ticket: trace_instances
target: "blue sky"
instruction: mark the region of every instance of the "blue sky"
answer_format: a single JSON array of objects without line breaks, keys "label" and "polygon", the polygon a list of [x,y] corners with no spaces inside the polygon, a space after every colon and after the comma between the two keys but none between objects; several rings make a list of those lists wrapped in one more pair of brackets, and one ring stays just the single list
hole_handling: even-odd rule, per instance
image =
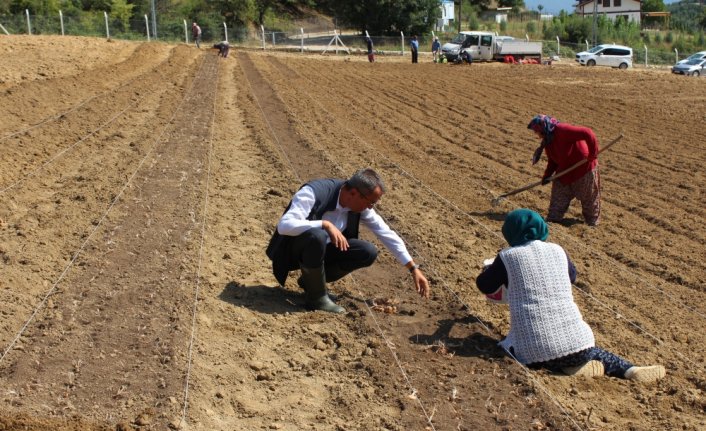
[{"label": "blue sky", "polygon": [[[575,0],[525,0],[525,7],[530,10],[536,10],[539,3],[544,7],[542,13],[558,14],[562,9],[568,12],[572,12],[574,8],[572,7],[579,2]],[[664,4],[669,4],[679,0],[664,0]]]}]

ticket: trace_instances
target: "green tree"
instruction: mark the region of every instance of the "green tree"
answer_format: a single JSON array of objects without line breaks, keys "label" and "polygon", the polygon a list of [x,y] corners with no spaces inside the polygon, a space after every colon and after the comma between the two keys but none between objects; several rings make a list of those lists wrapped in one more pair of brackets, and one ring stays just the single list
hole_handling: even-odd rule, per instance
[{"label": "green tree", "polygon": [[128,30],[130,25],[130,20],[132,17],[133,4],[128,4],[126,0],[112,0],[112,3],[110,13],[112,17],[116,19],[121,23],[123,31]]},{"label": "green tree", "polygon": [[[663,0],[641,0],[641,12],[662,12],[667,10]],[[648,27],[652,27],[659,26],[663,23],[663,19],[659,17],[643,17],[643,24]]]},{"label": "green tree", "polygon": [[667,9],[665,5],[663,0],[641,0],[641,12],[657,12],[666,11]]},{"label": "green tree", "polygon": [[511,7],[514,12],[519,12],[525,6],[524,1],[525,0],[498,0],[498,6],[501,7]]},{"label": "green tree", "polygon": [[253,0],[217,0],[209,2],[220,15],[224,17],[226,23],[231,27],[244,25],[250,22],[255,17],[255,6]]},{"label": "green tree", "polygon": [[97,11],[106,12],[110,10],[112,2],[111,0],[81,0],[82,9],[86,11]]},{"label": "green tree", "polygon": [[256,24],[260,25],[264,25],[264,19],[267,12],[275,6],[278,2],[275,0],[256,0],[254,1],[256,13]]},{"label": "green tree", "polygon": [[333,0],[326,3],[341,24],[349,25],[362,31],[367,30],[372,34],[391,33],[396,34],[400,31],[404,31],[407,35],[428,33],[440,16],[439,0]]},{"label": "green tree", "polygon": [[8,8],[11,14],[21,14],[25,13],[25,10],[29,10],[30,15],[57,15],[60,8],[58,0],[11,0]]}]

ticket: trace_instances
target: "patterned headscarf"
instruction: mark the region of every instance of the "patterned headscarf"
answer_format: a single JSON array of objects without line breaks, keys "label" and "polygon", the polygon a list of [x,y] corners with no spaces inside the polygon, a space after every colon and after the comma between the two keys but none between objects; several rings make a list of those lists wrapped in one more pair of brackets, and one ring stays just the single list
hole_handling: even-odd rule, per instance
[{"label": "patterned headscarf", "polygon": [[537,212],[523,208],[512,211],[508,214],[502,227],[502,233],[507,242],[512,246],[518,246],[534,240],[546,241],[549,233],[548,226],[542,217]]},{"label": "patterned headscarf", "polygon": [[540,133],[544,136],[539,147],[534,152],[532,159],[532,164],[537,164],[546,145],[548,145],[553,141],[555,127],[560,122],[553,117],[541,114],[534,117],[527,126],[527,128]]}]

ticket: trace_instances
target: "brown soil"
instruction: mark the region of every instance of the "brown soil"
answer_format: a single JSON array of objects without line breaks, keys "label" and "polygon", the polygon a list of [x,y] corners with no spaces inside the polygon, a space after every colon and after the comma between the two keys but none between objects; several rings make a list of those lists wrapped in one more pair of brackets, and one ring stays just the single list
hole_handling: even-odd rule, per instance
[{"label": "brown soil", "polygon": [[[546,66],[408,64],[408,59],[386,57],[371,65],[361,58],[236,51],[227,60],[186,45],[146,44],[83,38],[1,36],[0,41],[0,302],[0,430],[255,430],[476,430],[633,430],[706,428],[705,342],[706,296],[704,137],[706,82],[652,71]],[[489,304],[473,285],[482,262],[504,246],[499,230],[505,212],[520,206],[545,212],[549,189],[537,187],[492,206],[493,197],[536,180],[543,169],[528,162],[536,141],[525,125],[535,113],[550,113],[564,121],[593,127],[603,145],[622,132],[624,139],[602,155],[603,221],[597,229],[585,227],[576,204],[564,224],[551,224],[551,240],[565,247],[580,270],[575,296],[600,345],[641,364],[664,363],[668,378],[651,386],[613,378],[574,378],[527,370],[503,355],[496,343],[509,329],[505,306]],[[401,234],[433,284],[431,300],[417,297],[408,274],[384,251],[377,264],[331,285],[349,312],[345,316],[305,311],[293,276],[283,290],[273,279],[264,250],[276,220],[301,182],[320,176],[344,177],[366,165],[379,170],[389,186],[378,212]],[[387,314],[371,307],[374,297],[397,305]]]}]

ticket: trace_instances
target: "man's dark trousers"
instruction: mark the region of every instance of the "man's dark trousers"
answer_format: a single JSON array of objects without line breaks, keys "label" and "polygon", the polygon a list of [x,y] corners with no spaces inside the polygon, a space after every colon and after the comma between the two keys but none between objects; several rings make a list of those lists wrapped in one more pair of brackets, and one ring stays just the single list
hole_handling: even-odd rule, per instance
[{"label": "man's dark trousers", "polygon": [[329,236],[325,230],[320,228],[312,228],[297,236],[290,238],[287,252],[293,257],[292,261],[298,261],[301,267],[308,268],[317,268],[324,264],[326,275],[326,282],[333,282],[358,269],[372,265],[376,259],[378,253],[377,249],[372,243],[357,239],[348,239],[349,247],[346,251],[340,250],[331,243],[326,244]]}]

